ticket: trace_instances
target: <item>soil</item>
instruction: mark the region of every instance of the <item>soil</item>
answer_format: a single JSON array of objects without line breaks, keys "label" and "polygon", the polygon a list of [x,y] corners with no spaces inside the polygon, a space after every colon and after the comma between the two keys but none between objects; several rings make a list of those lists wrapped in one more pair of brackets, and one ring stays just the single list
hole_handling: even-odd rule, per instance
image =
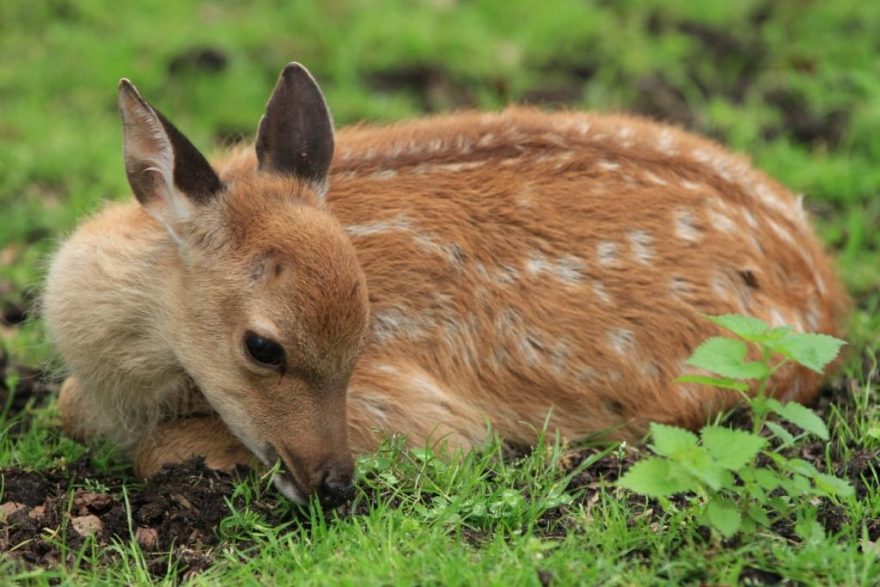
[{"label": "soil", "polygon": [[[238,508],[243,506],[242,500],[233,496],[234,479],[247,472],[224,473],[207,469],[199,459],[163,470],[140,490],[127,492],[128,506],[121,492],[118,477],[95,469],[86,456],[63,469],[32,472],[14,468],[0,470],[4,486],[3,502],[0,506],[0,551],[16,559],[26,567],[50,567],[75,564],[73,552],[87,540],[93,540],[100,547],[106,547],[115,539],[128,540],[133,534],[144,552],[148,569],[156,576],[164,576],[172,563],[180,577],[201,571],[212,563],[211,549],[219,542],[218,532],[220,521],[231,513],[226,500],[231,500]],[[112,549],[100,548],[102,562],[109,562],[116,556]],[[131,511],[131,523],[127,515],[128,507]]]},{"label": "soil", "polygon": [[30,421],[30,412],[32,408],[43,405],[57,392],[58,386],[46,380],[40,371],[26,366],[12,364],[4,350],[0,347],[0,414],[4,414],[6,422],[10,423],[10,435],[15,438],[28,428]]}]

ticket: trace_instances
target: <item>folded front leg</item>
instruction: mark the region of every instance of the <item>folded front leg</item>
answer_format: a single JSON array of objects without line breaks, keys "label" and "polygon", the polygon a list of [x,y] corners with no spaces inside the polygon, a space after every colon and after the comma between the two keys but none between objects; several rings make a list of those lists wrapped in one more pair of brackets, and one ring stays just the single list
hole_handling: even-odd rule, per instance
[{"label": "folded front leg", "polygon": [[213,469],[227,470],[239,465],[254,466],[258,464],[258,460],[229,430],[223,421],[215,416],[185,418],[161,424],[151,434],[140,441],[134,451],[135,474],[141,478],[148,478],[159,472],[163,466],[180,463],[197,456],[203,457],[207,466]]}]

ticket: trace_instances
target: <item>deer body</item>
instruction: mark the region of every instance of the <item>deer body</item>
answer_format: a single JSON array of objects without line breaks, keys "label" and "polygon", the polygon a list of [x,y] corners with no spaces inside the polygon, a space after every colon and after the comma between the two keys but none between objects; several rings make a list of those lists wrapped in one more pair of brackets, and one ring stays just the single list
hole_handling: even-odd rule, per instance
[{"label": "deer body", "polygon": [[[284,94],[289,68],[280,81],[254,149],[241,148],[215,163],[218,197],[183,197],[183,223],[168,220],[174,192],[197,193],[208,184],[167,172],[175,186],[138,186],[137,161],[127,165],[135,194],[166,189],[164,209],[145,196],[138,203],[112,205],[82,226],[57,255],[47,283],[44,312],[51,332],[73,375],[61,397],[66,429],[82,436],[109,435],[146,453],[142,472],[191,453],[221,453],[215,462],[239,461],[251,452],[267,463],[280,456],[291,472],[281,491],[297,499],[320,485],[322,475],[350,467],[344,454],[370,452],[384,433],[403,433],[413,442],[442,441],[465,449],[485,441],[488,423],[507,440],[530,443],[545,424],[569,439],[594,434],[635,440],[652,420],[698,427],[710,414],[733,404],[736,395],[675,382],[694,347],[717,331],[700,314],[744,313],[801,330],[837,333],[845,298],[798,202],[783,187],[707,140],[637,118],[513,109],[497,114],[456,114],[384,127],[354,127],[337,133],[334,161],[305,156],[309,149],[326,153],[326,132],[312,129],[296,135],[321,138],[290,150],[311,162],[285,169],[280,107],[297,108],[290,96],[312,95],[300,85]],[[266,359],[260,340],[281,340],[286,364],[272,377],[259,379],[239,365],[243,331],[247,352]],[[794,366],[775,375],[774,390],[784,399],[810,400],[821,382],[815,374]],[[123,103],[129,157],[130,127],[140,103]],[[202,416],[214,419],[175,429],[175,423]],[[174,165],[193,158],[175,144]]]}]

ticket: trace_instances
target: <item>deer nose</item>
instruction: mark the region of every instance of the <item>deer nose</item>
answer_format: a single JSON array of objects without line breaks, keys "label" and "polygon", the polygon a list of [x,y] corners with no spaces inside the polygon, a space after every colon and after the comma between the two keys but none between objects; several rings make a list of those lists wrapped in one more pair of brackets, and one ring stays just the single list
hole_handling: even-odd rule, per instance
[{"label": "deer nose", "polygon": [[352,464],[343,466],[328,467],[324,472],[321,482],[317,490],[317,495],[322,506],[329,508],[334,508],[340,505],[349,499],[354,496],[354,488],[352,484],[354,473]]}]

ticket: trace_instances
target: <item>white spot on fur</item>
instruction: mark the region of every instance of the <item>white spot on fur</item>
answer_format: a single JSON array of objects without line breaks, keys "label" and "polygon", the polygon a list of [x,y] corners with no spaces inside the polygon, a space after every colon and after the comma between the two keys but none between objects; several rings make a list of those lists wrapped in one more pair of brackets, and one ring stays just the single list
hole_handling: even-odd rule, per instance
[{"label": "white spot on fur", "polygon": [[460,246],[455,243],[447,242],[441,242],[434,236],[424,233],[416,233],[414,237],[415,242],[423,251],[443,257],[451,265],[457,268],[461,268],[463,264],[463,252]]},{"label": "white spot on fur", "polygon": [[496,280],[502,284],[509,284],[519,279],[519,271],[510,265],[501,265],[496,271]]},{"label": "white spot on fur", "polygon": [[477,147],[487,147],[493,144],[496,138],[494,133],[489,132],[485,134],[481,137],[477,143]]},{"label": "white spot on fur", "polygon": [[737,229],[737,224],[728,216],[722,212],[711,209],[708,212],[709,218],[712,225],[715,229],[732,235]]},{"label": "white spot on fur", "polygon": [[664,155],[671,156],[675,155],[677,151],[675,144],[676,142],[673,134],[671,130],[666,127],[659,132],[657,140],[657,147]]},{"label": "white spot on fur", "polygon": [[388,364],[382,363],[377,363],[372,365],[372,369],[377,372],[387,374],[396,375],[401,373],[401,370],[396,366]]},{"label": "white spot on fur", "polygon": [[617,256],[618,246],[616,243],[609,241],[602,241],[597,246],[596,250],[598,261],[601,265],[609,265],[615,263]]},{"label": "white spot on fur", "polygon": [[679,210],[675,212],[675,234],[681,239],[690,242],[696,242],[701,239],[702,232],[696,227],[694,218],[690,211],[684,210]]},{"label": "white spot on fur", "polygon": [[683,277],[679,276],[674,276],[670,278],[669,285],[669,291],[672,296],[676,297],[680,297],[685,294],[693,293],[695,285]]},{"label": "white spot on fur", "polygon": [[412,222],[404,215],[402,214],[392,219],[363,224],[351,225],[346,226],[345,229],[348,234],[354,237],[371,236],[383,234],[392,231],[396,231],[409,230],[412,226]]},{"label": "white spot on fur", "polygon": [[577,374],[577,379],[578,383],[582,384],[586,384],[594,382],[596,378],[596,370],[589,366],[582,366],[579,370]]},{"label": "white spot on fur", "polygon": [[602,282],[598,281],[593,281],[592,286],[593,292],[597,299],[603,303],[608,304],[612,304],[612,299],[605,286]]},{"label": "white spot on fur", "polygon": [[687,180],[681,180],[680,185],[685,189],[689,191],[699,191],[704,187],[700,184]]},{"label": "white spot on fur", "polygon": [[541,252],[535,252],[526,260],[525,269],[530,276],[535,277],[545,273],[551,275],[566,284],[573,285],[580,283],[584,266],[583,262],[575,256],[568,255],[560,257],[554,261],[547,259]]},{"label": "white spot on fur", "polygon": [[625,355],[630,352],[635,342],[635,334],[630,330],[623,328],[617,328],[612,330],[608,334],[608,341],[614,351],[621,355]]},{"label": "white spot on fur", "polygon": [[549,269],[550,264],[544,255],[538,252],[533,252],[527,260],[525,266],[525,270],[530,276],[535,277]]},{"label": "white spot on fur", "polygon": [[772,231],[782,240],[786,242],[794,247],[797,247],[797,243],[794,238],[788,230],[784,227],[772,219],[768,218],[766,220]]},{"label": "white spot on fur", "polygon": [[393,169],[386,169],[373,172],[368,177],[372,179],[386,180],[396,178],[398,174],[397,170]]},{"label": "white spot on fur", "polygon": [[597,166],[604,170],[610,171],[614,171],[620,169],[620,164],[613,162],[605,160],[601,160],[597,162]]},{"label": "white spot on fur", "polygon": [[769,311],[769,324],[774,327],[778,327],[785,326],[787,322],[783,314],[777,309],[779,308],[771,307]]},{"label": "white spot on fur", "polygon": [[661,186],[665,186],[669,183],[655,174],[649,171],[645,171],[643,174],[644,178],[649,182]]},{"label": "white spot on fur", "polygon": [[815,299],[811,298],[808,302],[808,305],[805,317],[808,329],[812,332],[818,331],[820,327],[820,314],[818,304]]},{"label": "white spot on fur", "polygon": [[391,308],[373,313],[372,322],[372,333],[379,342],[388,342],[399,339],[415,342],[425,340],[430,332],[436,328],[436,323],[429,316],[421,315],[411,315],[400,308]]},{"label": "white spot on fur", "polygon": [[756,218],[752,212],[748,208],[742,207],[740,210],[746,222],[750,228],[754,230],[758,228],[758,222]]},{"label": "white spot on fur", "polygon": [[644,230],[631,230],[628,234],[633,255],[637,261],[643,264],[649,264],[654,257],[654,254],[650,246],[654,239]]},{"label": "white spot on fur", "polygon": [[583,277],[584,264],[579,258],[570,255],[559,257],[556,262],[553,271],[559,280],[566,284],[572,285],[580,283]]}]

